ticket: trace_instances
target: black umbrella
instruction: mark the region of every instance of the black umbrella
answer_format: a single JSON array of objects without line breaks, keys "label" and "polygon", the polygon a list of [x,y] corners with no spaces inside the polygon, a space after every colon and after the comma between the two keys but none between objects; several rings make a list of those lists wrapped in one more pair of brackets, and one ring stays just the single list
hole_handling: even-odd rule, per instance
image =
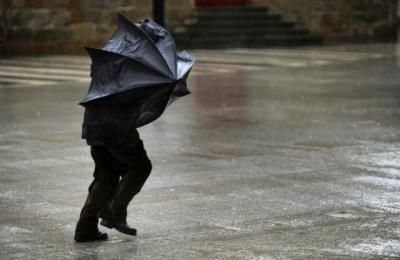
[{"label": "black umbrella", "polygon": [[189,94],[186,83],[188,75],[194,63],[194,57],[185,51],[177,53],[174,41],[168,31],[153,21],[147,20],[137,23],[133,23],[119,13],[118,27],[115,33],[102,49],[98,49],[85,47],[91,58],[91,75],[92,79],[88,93],[79,104],[87,108],[123,105],[135,107],[133,116],[137,116],[136,127],[140,127],[157,119],[164,111],[166,107],[178,98]]}]

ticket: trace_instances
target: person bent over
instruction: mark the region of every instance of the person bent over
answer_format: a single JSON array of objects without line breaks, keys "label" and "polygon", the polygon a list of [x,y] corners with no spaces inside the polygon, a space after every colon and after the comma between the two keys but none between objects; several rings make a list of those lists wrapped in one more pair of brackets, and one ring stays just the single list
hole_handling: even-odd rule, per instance
[{"label": "person bent over", "polygon": [[91,147],[91,155],[95,164],[94,174],[93,175],[94,179],[89,187],[89,193],[80,214],[78,222],[76,226],[74,238],[76,242],[83,242],[101,240],[108,240],[107,234],[99,231],[98,226],[99,218],[101,218],[100,224],[108,228],[114,228],[120,232],[130,235],[136,235],[136,229],[128,225],[127,220],[127,209],[130,202],[137,193],[139,193],[150,173],[152,169],[152,165],[144,148],[143,143],[135,126],[135,118],[129,108],[120,108],[114,105],[112,109],[104,109],[94,106],[86,109],[84,117],[82,136]]}]

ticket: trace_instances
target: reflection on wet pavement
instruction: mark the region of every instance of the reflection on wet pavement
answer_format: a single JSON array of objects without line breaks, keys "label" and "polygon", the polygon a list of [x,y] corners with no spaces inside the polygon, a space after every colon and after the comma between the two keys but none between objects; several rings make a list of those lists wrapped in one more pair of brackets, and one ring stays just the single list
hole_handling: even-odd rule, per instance
[{"label": "reflection on wet pavement", "polygon": [[128,221],[138,227],[139,235],[135,239],[110,230],[110,241],[103,243],[75,244],[72,239],[74,228],[93,170],[87,147],[79,137],[83,109],[76,105],[87,89],[85,76],[78,73],[75,80],[69,76],[55,83],[53,78],[38,74],[32,84],[26,84],[32,62],[36,62],[34,73],[50,70],[45,61],[53,64],[68,63],[68,76],[87,66],[86,58],[62,56],[0,60],[0,64],[14,64],[17,59],[26,65],[20,80],[14,79],[0,87],[0,250],[6,259],[22,258],[133,259],[279,259],[400,258],[400,122],[398,57],[395,45],[347,46],[280,50],[225,50],[220,53],[197,51],[199,63],[188,83],[193,94],[174,103],[160,120],[139,130],[154,164],[154,170],[143,190],[131,204]]}]

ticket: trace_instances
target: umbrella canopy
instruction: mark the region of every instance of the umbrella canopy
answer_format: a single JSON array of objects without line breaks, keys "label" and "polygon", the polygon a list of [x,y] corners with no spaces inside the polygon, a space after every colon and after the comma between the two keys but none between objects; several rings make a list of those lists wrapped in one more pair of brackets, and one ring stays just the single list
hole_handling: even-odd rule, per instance
[{"label": "umbrella canopy", "polygon": [[136,128],[156,120],[164,111],[166,107],[178,98],[189,94],[186,83],[188,75],[194,63],[194,57],[185,51],[177,53],[174,40],[167,30],[152,21],[147,20],[137,23],[133,23],[118,13],[118,27],[111,39],[100,49],[85,47],[92,60],[91,69],[91,81],[88,93],[79,103],[86,108],[108,106],[128,105],[135,106]]}]

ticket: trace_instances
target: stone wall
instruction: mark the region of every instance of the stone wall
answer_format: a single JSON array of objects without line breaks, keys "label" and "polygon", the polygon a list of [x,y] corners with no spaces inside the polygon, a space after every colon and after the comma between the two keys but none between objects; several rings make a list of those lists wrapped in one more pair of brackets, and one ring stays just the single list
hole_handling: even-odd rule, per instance
[{"label": "stone wall", "polygon": [[[37,0],[0,0],[0,55],[27,54],[54,53],[82,53],[82,46],[87,45],[98,47],[111,36],[116,26],[116,13],[120,12],[134,21],[152,17],[152,0]],[[167,26],[173,26],[193,11],[195,1],[189,0],[165,0]]]},{"label": "stone wall", "polygon": [[[0,0],[0,55],[55,53],[83,53],[82,46],[86,45],[98,47],[110,37],[116,26],[116,13],[120,12],[135,21],[152,17],[152,0]],[[288,20],[292,20],[300,26],[323,37],[326,42],[380,40],[386,40],[395,38],[397,0],[247,0],[250,5],[261,5],[266,6],[274,12],[280,13]],[[166,23],[170,30],[195,11],[195,0],[164,0],[166,9]]]},{"label": "stone wall", "polygon": [[165,0],[166,14],[166,22],[167,26],[171,29],[183,22],[183,20],[190,16],[195,10],[195,0]]},{"label": "stone wall", "polygon": [[250,0],[252,5],[260,5],[267,6],[271,10],[283,14],[285,18],[293,21],[307,29],[322,36],[326,42],[349,41],[384,40],[395,39],[396,16],[398,0]]}]

